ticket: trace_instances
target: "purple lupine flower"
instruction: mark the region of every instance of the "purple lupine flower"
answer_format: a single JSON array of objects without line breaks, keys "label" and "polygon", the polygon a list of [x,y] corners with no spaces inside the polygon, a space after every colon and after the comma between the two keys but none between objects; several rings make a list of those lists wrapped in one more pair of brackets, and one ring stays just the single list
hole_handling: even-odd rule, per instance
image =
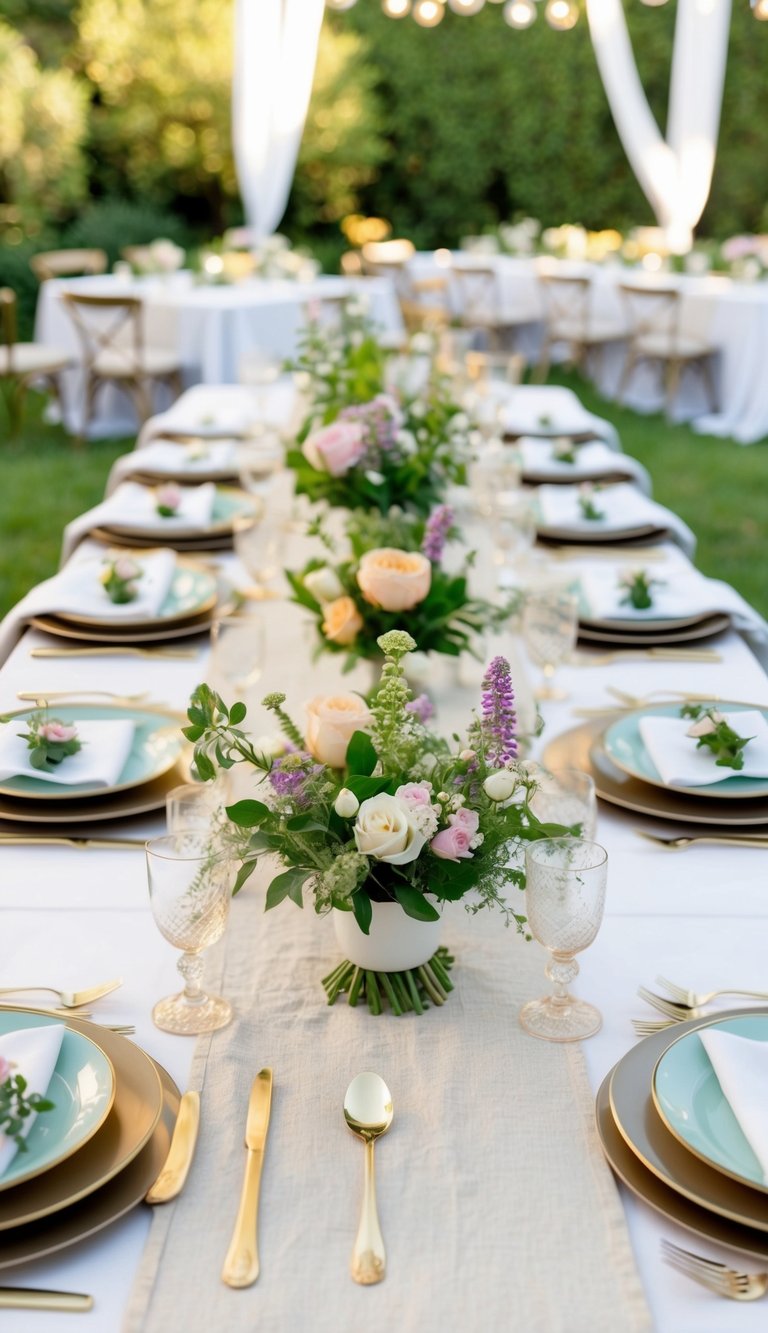
[{"label": "purple lupine flower", "polygon": [[296,808],[302,808],[309,805],[310,799],[304,790],[304,786],[308,779],[321,770],[321,766],[314,764],[310,754],[296,751],[275,760],[268,776],[270,784],[277,796],[290,799]]},{"label": "purple lupine flower", "polygon": [[365,428],[368,447],[371,452],[380,451],[385,453],[391,450],[395,442],[396,435],[402,424],[402,415],[395,400],[384,394],[380,394],[368,403],[350,406],[342,410],[339,415],[342,419],[361,422]]},{"label": "purple lupine flower", "polygon": [[432,511],[427,520],[422,545],[422,553],[434,564],[438,564],[442,559],[445,544],[449,533],[454,521],[454,511],[449,505],[440,505]]},{"label": "purple lupine flower", "polygon": [[516,716],[514,709],[514,696],[509,662],[503,656],[497,656],[490,662],[483,680],[481,731],[485,744],[487,764],[499,767],[517,756],[517,743],[515,738]]},{"label": "purple lupine flower", "polygon": [[406,703],[405,707],[405,711],[416,716],[419,721],[424,725],[434,716],[435,712],[434,706],[430,698],[426,693],[423,693]]}]

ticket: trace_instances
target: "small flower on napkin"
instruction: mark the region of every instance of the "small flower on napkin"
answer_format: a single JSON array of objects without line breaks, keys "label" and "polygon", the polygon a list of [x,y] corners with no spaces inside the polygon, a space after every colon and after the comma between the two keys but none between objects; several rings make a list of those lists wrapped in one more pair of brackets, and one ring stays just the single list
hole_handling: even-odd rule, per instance
[{"label": "small flower on napkin", "polygon": [[652,588],[664,586],[663,582],[650,577],[646,570],[641,569],[629,571],[618,580],[618,586],[624,593],[620,600],[620,605],[627,605],[639,610],[649,609],[653,603]]},{"label": "small flower on napkin", "polygon": [[189,462],[198,462],[206,460],[210,457],[210,451],[204,440],[197,440],[190,443],[186,446],[186,457]]},{"label": "small flower on napkin", "polygon": [[594,498],[599,488],[587,483],[582,483],[579,489],[578,503],[582,518],[592,521],[599,521],[606,517],[605,512],[598,507]]},{"label": "small flower on napkin", "polygon": [[571,437],[567,436],[559,436],[552,439],[552,456],[555,461],[562,463],[575,464],[577,459],[574,443]]},{"label": "small flower on napkin", "polygon": [[177,513],[183,497],[180,488],[174,483],[169,483],[158,488],[155,493],[156,505],[156,512],[162,517],[174,517]]},{"label": "small flower on napkin", "polygon": [[717,766],[726,767],[738,771],[744,768],[743,748],[755,737],[743,738],[733,729],[718,710],[712,706],[688,704],[681,707],[680,716],[695,719],[687,732],[688,736],[697,740],[697,749],[708,748],[714,757]]},{"label": "small flower on napkin", "polygon": [[82,747],[82,742],[78,739],[77,728],[74,724],[67,724],[58,719],[47,718],[45,713],[37,713],[30,718],[28,733],[16,733],[27,742],[30,752],[29,761],[33,768],[47,772],[53,772],[56,766],[68,757],[77,753]]},{"label": "small flower on napkin", "polygon": [[126,604],[136,599],[138,592],[137,582],[143,575],[143,568],[131,558],[126,556],[120,556],[114,559],[106,561],[105,566],[100,576],[104,588],[109,598],[114,604],[121,605]]}]

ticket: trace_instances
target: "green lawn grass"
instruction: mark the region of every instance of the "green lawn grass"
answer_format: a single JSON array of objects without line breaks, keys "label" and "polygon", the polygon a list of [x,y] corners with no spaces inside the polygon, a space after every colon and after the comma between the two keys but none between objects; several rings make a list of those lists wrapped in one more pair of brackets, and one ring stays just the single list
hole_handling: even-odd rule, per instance
[{"label": "green lawn grass", "polygon": [[[765,548],[768,535],[768,451],[765,443],[743,448],[730,441],[698,435],[685,426],[668,424],[661,415],[643,416],[602,399],[590,385],[572,373],[556,372],[552,379],[575,389],[587,408],[613,422],[626,450],[647,466],[653,479],[655,498],[681,515],[698,537],[697,563],[704,573],[730,581],[760,612],[768,616],[768,585]],[[44,399],[30,393],[20,440],[9,442],[7,424],[0,405],[0,614],[4,614],[32,585],[55,572],[58,564],[64,524],[101,500],[113,460],[132,446],[133,440],[92,441],[78,449],[62,429],[43,420]]]}]

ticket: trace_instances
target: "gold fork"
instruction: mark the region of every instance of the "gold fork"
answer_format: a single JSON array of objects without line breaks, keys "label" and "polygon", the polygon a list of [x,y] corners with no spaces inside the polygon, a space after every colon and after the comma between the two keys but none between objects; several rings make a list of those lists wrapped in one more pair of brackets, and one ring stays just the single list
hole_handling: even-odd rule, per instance
[{"label": "gold fork", "polygon": [[762,992],[749,990],[724,988],[706,993],[698,993],[682,987],[668,979],[658,975],[655,982],[669,992],[672,1001],[682,1008],[696,1008],[710,1003],[713,999],[723,996],[737,996],[755,999],[768,1000],[768,992]]},{"label": "gold fork", "polygon": [[106,698],[114,702],[130,704],[146,701],[150,697],[148,692],[134,694],[122,695],[108,691],[86,689],[82,690],[54,690],[40,689],[36,691],[23,691],[17,692],[17,698],[22,701],[55,701],[73,698],[82,701],[91,698]]},{"label": "gold fork", "polygon": [[78,991],[58,990],[54,988],[43,986],[9,987],[0,988],[0,995],[6,994],[15,995],[30,993],[44,993],[56,995],[60,1005],[66,1009],[78,1009],[104,997],[120,987],[123,983],[121,977],[95,987]]},{"label": "gold fork", "polygon": [[657,1020],[635,1019],[630,1020],[634,1031],[637,1036],[643,1038],[668,1029],[684,1021],[684,1017],[680,1016],[675,1018],[665,1018]]},{"label": "gold fork", "polygon": [[197,649],[173,649],[169,648],[153,649],[112,645],[89,648],[33,648],[30,652],[30,658],[41,658],[95,657],[106,656],[134,656],[146,658],[177,660],[195,660],[198,654]]},{"label": "gold fork", "polygon": [[663,1259],[674,1268],[718,1295],[738,1301],[751,1301],[763,1297],[768,1290],[768,1273],[751,1273],[731,1268],[721,1263],[707,1259],[674,1244],[662,1238],[661,1246]]},{"label": "gold fork", "polygon": [[709,845],[740,846],[758,848],[768,848],[768,836],[755,835],[751,836],[747,834],[738,836],[722,835],[705,835],[668,837],[652,834],[636,828],[635,833],[649,841],[670,851],[679,851],[701,844]]},{"label": "gold fork", "polygon": [[657,994],[640,985],[637,991],[638,996],[668,1019],[675,1021],[683,1021],[684,1019],[704,1017],[707,1011],[703,1008],[684,1006]]}]

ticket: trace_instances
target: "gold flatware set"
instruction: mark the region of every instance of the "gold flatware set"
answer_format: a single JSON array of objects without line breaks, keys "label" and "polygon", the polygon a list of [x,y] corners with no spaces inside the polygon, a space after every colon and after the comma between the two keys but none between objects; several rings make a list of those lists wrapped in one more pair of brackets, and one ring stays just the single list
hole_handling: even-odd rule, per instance
[{"label": "gold flatware set", "polygon": [[709,1006],[713,1000],[724,997],[751,999],[757,1001],[768,1001],[768,992],[733,988],[723,988],[704,993],[700,993],[684,988],[666,978],[658,976],[655,982],[669,993],[663,996],[643,986],[638,987],[637,995],[663,1017],[659,1019],[631,1019],[636,1036],[644,1037],[660,1032],[679,1023],[707,1016]]},{"label": "gold flatware set", "polygon": [[762,1298],[768,1291],[768,1272],[752,1273],[732,1268],[719,1262],[707,1259],[663,1239],[661,1243],[662,1258],[679,1272],[697,1282],[717,1295],[738,1301],[751,1301]]},{"label": "gold flatware set", "polygon": [[242,1288],[252,1285],[258,1279],[260,1268],[258,1245],[258,1206],[265,1147],[271,1110],[272,1088],[272,1069],[264,1068],[256,1076],[250,1092],[245,1138],[247,1153],[241,1196],[233,1233],[222,1271],[222,1281],[231,1288]]}]

